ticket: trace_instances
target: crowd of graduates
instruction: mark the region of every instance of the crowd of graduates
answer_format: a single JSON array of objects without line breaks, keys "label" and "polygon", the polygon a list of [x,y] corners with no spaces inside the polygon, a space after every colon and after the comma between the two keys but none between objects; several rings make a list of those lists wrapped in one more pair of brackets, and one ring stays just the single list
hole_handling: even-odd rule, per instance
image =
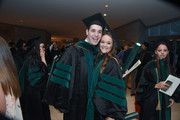
[{"label": "crowd of graduates", "polygon": [[[108,27],[101,14],[96,14],[87,18],[83,19],[83,21],[87,27],[86,32],[86,37],[84,41],[80,41],[66,49],[60,49],[56,42],[54,42],[46,49],[44,42],[38,37],[28,40],[19,39],[16,44],[11,42],[8,45],[5,40],[0,37],[0,48],[2,52],[0,55],[1,65],[0,73],[1,77],[0,83],[0,91],[1,99],[5,102],[0,103],[0,112],[6,115],[8,118],[18,120],[51,120],[50,114],[49,105],[53,105],[58,110],[64,114],[64,120],[121,120],[128,119],[127,110],[126,90],[131,88],[131,96],[135,96],[135,100],[136,111],[139,113],[139,120],[171,120],[171,107],[174,103],[180,101],[180,91],[178,87],[172,96],[169,96],[160,92],[159,89],[167,90],[170,86],[164,82],[169,74],[179,77],[179,62],[175,63],[171,63],[170,57],[171,45],[167,39],[163,38],[159,39],[151,45],[146,42],[142,42],[141,49],[134,53],[131,64],[124,69],[123,65],[125,65],[134,50],[135,43],[131,41],[125,43],[123,50],[116,54],[116,43],[110,31],[107,31]],[[139,59],[141,64],[123,79],[123,76]],[[153,49],[152,51],[148,50],[150,45]],[[131,79],[131,84],[129,87],[128,83]],[[15,102],[10,102],[12,98]],[[135,113],[134,118],[138,117]]]}]

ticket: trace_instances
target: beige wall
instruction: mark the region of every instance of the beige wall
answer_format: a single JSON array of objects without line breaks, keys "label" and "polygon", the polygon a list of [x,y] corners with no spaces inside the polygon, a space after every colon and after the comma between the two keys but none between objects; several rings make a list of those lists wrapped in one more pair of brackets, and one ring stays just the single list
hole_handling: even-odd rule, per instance
[{"label": "beige wall", "polygon": [[122,26],[114,29],[117,35],[121,42],[124,41],[129,41],[140,42],[147,41],[147,29],[145,25],[139,20],[136,20],[132,22]]}]

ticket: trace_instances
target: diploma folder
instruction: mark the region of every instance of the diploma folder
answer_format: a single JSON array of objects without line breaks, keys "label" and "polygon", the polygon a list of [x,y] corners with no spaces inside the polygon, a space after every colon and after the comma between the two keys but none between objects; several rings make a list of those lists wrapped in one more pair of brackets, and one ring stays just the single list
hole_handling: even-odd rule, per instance
[{"label": "diploma folder", "polygon": [[131,120],[136,118],[140,116],[139,115],[138,112],[133,112],[131,113],[130,113],[125,116],[125,120]]},{"label": "diploma folder", "polygon": [[180,82],[180,78],[177,77],[172,75],[169,75],[165,81],[165,83],[169,84],[171,86],[167,89],[169,90],[164,90],[160,89],[159,91],[167,95],[172,96],[172,95],[178,86],[179,86]]},{"label": "diploma folder", "polygon": [[141,64],[141,61],[139,59],[128,71],[127,73],[123,74],[123,78],[135,69]]}]

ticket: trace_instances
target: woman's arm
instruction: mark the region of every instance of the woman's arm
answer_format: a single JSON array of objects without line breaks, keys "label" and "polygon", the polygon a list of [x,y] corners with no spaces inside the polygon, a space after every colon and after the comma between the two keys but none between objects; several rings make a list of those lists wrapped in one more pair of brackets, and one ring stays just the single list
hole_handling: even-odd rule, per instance
[{"label": "woman's arm", "polygon": [[0,112],[3,114],[5,114],[6,110],[6,103],[4,91],[3,91],[1,83],[0,84]]}]

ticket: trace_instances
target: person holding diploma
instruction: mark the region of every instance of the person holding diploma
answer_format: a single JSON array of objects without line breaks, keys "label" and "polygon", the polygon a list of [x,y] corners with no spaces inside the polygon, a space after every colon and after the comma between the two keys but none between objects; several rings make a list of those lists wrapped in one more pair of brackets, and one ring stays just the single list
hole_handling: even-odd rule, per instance
[{"label": "person holding diploma", "polygon": [[116,52],[115,48],[116,44],[110,32],[106,32],[102,37],[102,38],[99,44],[99,50],[97,59],[95,63],[96,63],[95,67],[93,71],[93,77],[92,82],[91,89],[88,99],[89,102],[87,108],[88,120],[113,120],[117,119],[120,120],[124,120],[127,110],[127,103],[126,98],[125,83],[122,77],[122,71],[121,71],[118,57],[116,56]]},{"label": "person holding diploma", "polygon": [[171,120],[171,107],[174,103],[176,99],[176,97],[174,93],[171,97],[163,93],[159,92],[159,89],[166,90],[168,89],[170,85],[164,82],[168,76],[168,75],[173,73],[172,69],[170,65],[169,58],[170,45],[169,41],[164,38],[160,38],[160,39],[156,41],[153,45],[154,45],[155,59],[147,63],[144,68],[141,76],[136,95],[136,101],[140,106],[141,107],[139,119],[142,120]]},{"label": "person holding diploma", "polygon": [[[137,72],[137,69],[134,69],[132,72],[125,77],[125,82],[126,88],[132,89],[131,90],[131,96],[134,96],[135,94],[135,88],[136,88],[135,84],[135,80]],[[129,48],[125,51],[124,50],[124,54],[122,60],[122,61],[124,65],[126,61],[127,61],[130,54],[133,49],[135,42],[131,41],[129,41],[128,44]],[[128,69],[128,70],[137,62],[139,58],[138,59],[138,55],[136,55],[133,59],[133,60]],[[130,81],[130,88],[128,85]]]}]

